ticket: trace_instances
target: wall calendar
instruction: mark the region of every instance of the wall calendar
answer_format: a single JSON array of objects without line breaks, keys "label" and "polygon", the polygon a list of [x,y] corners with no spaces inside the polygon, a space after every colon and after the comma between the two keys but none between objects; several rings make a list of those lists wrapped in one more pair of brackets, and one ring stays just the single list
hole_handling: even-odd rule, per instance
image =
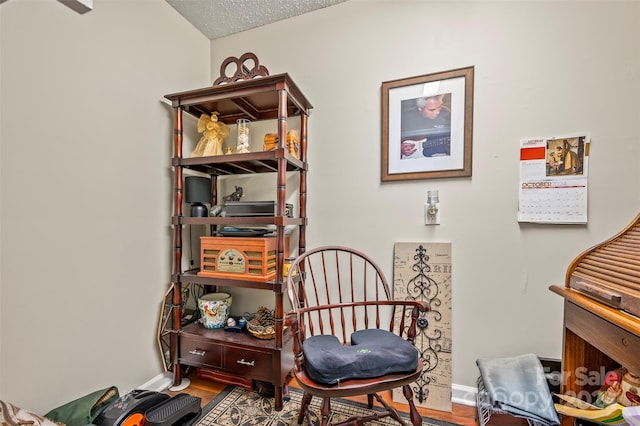
[{"label": "wall calendar", "polygon": [[561,224],[586,224],[587,220],[588,168],[590,139],[585,134],[561,137],[542,137],[522,140],[520,147],[520,177],[518,221],[523,222]]}]

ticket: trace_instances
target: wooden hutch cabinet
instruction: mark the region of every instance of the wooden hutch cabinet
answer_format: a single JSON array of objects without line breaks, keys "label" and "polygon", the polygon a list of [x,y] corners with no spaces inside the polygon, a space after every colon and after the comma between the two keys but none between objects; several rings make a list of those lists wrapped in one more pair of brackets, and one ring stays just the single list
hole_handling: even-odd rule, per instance
[{"label": "wooden hutch cabinet", "polygon": [[[574,259],[567,269],[564,286],[552,285],[549,289],[564,298],[564,315],[561,393],[577,397],[591,403],[595,401],[607,371],[622,367],[635,374],[640,374],[640,272],[640,214],[619,233],[583,252]],[[562,426],[574,425],[573,417],[565,416],[562,420]]]},{"label": "wooden hutch cabinet", "polygon": [[[171,330],[169,340],[171,364],[176,387],[182,380],[182,365],[196,367],[203,375],[223,382],[247,386],[254,380],[272,383],[275,389],[275,406],[278,411],[282,408],[282,392],[293,365],[292,338],[283,325],[284,307],[283,295],[286,290],[283,274],[285,256],[285,227],[298,229],[298,253],[304,252],[306,243],[307,151],[308,118],[312,106],[287,74],[263,75],[258,77],[240,78],[200,89],[166,95],[174,110],[174,155],[172,161],[174,176],[173,253]],[[275,227],[276,253],[276,271],[274,279],[265,281],[219,278],[198,275],[198,270],[182,270],[183,245],[183,232],[193,226],[208,226],[212,233],[221,226],[241,227],[247,225]],[[228,288],[247,288],[263,290],[273,295],[275,339],[259,339],[246,332],[239,333],[227,332],[223,329],[207,329],[198,323],[182,324],[182,288],[196,283],[214,291],[219,285]],[[276,189],[275,215],[255,217],[191,217],[183,214],[183,188],[186,168],[211,176],[211,205],[221,205],[222,201],[218,193],[219,177],[231,178],[235,175],[265,174],[264,179],[272,178]],[[273,131],[279,136],[274,150],[253,152],[186,158],[183,152],[183,116],[185,112],[198,118],[203,114],[219,113],[218,120],[232,127],[239,118],[252,121],[272,120],[274,124]],[[300,158],[287,151],[286,142],[288,118],[299,118]],[[299,175],[296,199],[298,215],[288,215],[286,202],[288,181],[292,172]],[[240,291],[234,298],[241,297]]]}]

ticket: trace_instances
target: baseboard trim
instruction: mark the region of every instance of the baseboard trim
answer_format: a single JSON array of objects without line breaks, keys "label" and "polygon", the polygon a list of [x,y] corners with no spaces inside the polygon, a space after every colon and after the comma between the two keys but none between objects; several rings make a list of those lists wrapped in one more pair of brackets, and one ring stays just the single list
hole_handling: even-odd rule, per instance
[{"label": "baseboard trim", "polygon": [[138,389],[154,391],[161,392],[167,389],[172,385],[173,381],[173,374],[170,372],[166,372],[158,375],[154,377],[147,382],[139,386]]},{"label": "baseboard trim", "polygon": [[463,405],[471,406],[475,407],[476,405],[477,388],[467,386],[452,384],[452,402]]}]

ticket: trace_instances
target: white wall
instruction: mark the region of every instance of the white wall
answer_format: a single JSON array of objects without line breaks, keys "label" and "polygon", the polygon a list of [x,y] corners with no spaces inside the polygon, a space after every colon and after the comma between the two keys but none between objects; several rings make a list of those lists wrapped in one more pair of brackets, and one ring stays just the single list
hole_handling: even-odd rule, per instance
[{"label": "white wall", "polygon": [[124,393],[150,379],[163,370],[156,346],[156,331],[161,299],[169,284],[171,268],[171,194],[172,114],[161,100],[165,94],[210,84],[209,41],[164,1],[94,1],[94,10],[81,16],[57,1],[11,0],[0,5],[1,73],[1,216],[0,359],[0,398],[41,413],[90,392],[114,384]]},{"label": "white wall", "polygon": [[[310,121],[308,198],[309,208],[308,245],[339,244],[363,249],[374,257],[391,277],[394,242],[445,241],[453,242],[453,383],[475,387],[477,357],[506,356],[530,352],[546,357],[560,358],[562,321],[562,299],[548,290],[548,285],[563,284],[566,268],[578,253],[618,232],[634,218],[640,207],[639,135],[640,131],[640,2],[529,2],[353,0],[311,13],[211,42],[213,81],[224,58],[253,51],[272,74],[288,72],[314,106]],[[425,180],[380,184],[381,82],[468,66],[475,66],[473,161],[473,178]],[[584,226],[517,224],[520,138],[588,132],[592,139],[589,185],[589,224]],[[442,212],[441,226],[423,226],[423,207],[428,189],[439,189]]]}]

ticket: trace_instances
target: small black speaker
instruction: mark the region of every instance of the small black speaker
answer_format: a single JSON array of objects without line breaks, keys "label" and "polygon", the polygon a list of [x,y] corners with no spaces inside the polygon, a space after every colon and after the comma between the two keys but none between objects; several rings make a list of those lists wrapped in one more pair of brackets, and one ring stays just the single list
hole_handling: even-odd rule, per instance
[{"label": "small black speaker", "polygon": [[191,204],[191,210],[190,215],[193,217],[208,217],[208,208],[203,203],[211,203],[211,180],[210,178],[195,176],[187,176],[185,179],[185,201]]}]

